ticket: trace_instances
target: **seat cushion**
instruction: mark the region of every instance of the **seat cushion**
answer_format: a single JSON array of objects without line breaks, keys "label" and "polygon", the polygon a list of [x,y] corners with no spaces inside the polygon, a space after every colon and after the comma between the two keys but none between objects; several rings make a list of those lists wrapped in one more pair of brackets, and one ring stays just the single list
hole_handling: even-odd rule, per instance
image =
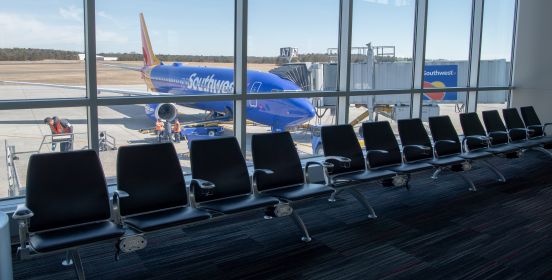
[{"label": "seat cushion", "polygon": [[407,163],[392,167],[388,169],[398,173],[412,173],[430,169],[434,168],[433,167],[433,166],[427,163],[423,162],[416,162],[412,163]]},{"label": "seat cushion", "polygon": [[342,181],[338,183],[355,182],[363,182],[379,180],[380,179],[393,177],[397,173],[392,171],[383,169],[374,170],[354,172],[343,174],[338,175],[333,177],[334,181]]},{"label": "seat cushion", "polygon": [[516,145],[510,144],[504,144],[500,145],[494,145],[485,150],[494,154],[500,154],[511,153],[517,151],[521,149],[521,147]]},{"label": "seat cushion", "polygon": [[124,229],[112,222],[108,221],[94,223],[46,232],[32,234],[29,240],[33,249],[41,253],[64,249],[88,244],[100,241],[118,238],[124,234]]},{"label": "seat cushion", "polygon": [[228,214],[236,213],[250,210],[275,205],[279,203],[278,199],[270,196],[264,195],[257,195],[251,194],[242,196],[201,203],[199,208],[202,208],[216,211],[221,213]]},{"label": "seat cushion", "polygon": [[206,211],[189,207],[178,207],[180,208],[171,209],[130,217],[124,219],[125,223],[145,232],[170,227],[188,224],[198,221],[209,219],[212,216]]},{"label": "seat cushion", "polygon": [[465,159],[473,160],[478,159],[489,157],[493,155],[493,154],[487,151],[485,150],[487,149],[482,149],[478,150],[470,151],[466,153],[463,153],[459,156]]},{"label": "seat cushion", "polygon": [[328,195],[335,191],[331,188],[321,184],[301,184],[303,185],[292,186],[278,189],[264,192],[264,194],[269,195],[275,197],[282,198],[291,201],[301,200],[303,199],[321,196]]},{"label": "seat cushion", "polygon": [[465,161],[465,159],[461,157],[457,156],[444,156],[442,157],[436,158],[429,161],[427,162],[430,164],[437,166],[447,166],[457,164],[459,164]]},{"label": "seat cushion", "polygon": [[524,148],[530,148],[535,147],[541,145],[538,141],[526,140],[521,140],[523,141],[519,141],[511,142],[511,143],[517,146]]},{"label": "seat cushion", "polygon": [[552,144],[552,136],[541,136],[543,137],[539,137],[531,138],[530,140],[531,142],[535,142],[539,144],[540,145],[545,145]]}]

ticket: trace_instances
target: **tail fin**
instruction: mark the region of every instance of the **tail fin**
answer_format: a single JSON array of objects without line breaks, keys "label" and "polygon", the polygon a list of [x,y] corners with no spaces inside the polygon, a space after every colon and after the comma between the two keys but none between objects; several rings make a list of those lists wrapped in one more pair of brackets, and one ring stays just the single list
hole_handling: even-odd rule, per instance
[{"label": "tail fin", "polygon": [[142,48],[144,60],[144,64],[147,66],[151,66],[160,64],[160,61],[155,55],[152,48],[149,36],[145,22],[144,18],[143,13],[140,13],[141,35],[142,44]]}]

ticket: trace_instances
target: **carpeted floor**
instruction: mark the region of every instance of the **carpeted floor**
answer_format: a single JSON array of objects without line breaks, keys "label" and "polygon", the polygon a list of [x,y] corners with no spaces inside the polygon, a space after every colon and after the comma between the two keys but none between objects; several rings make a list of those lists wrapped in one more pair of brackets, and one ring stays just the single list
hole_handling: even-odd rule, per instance
[{"label": "carpeted floor", "polygon": [[[367,218],[367,212],[348,193],[343,193],[335,203],[328,203],[325,198],[300,203],[296,208],[309,228],[313,241],[309,243],[299,241],[299,232],[290,218],[263,220],[261,212],[233,217],[185,229],[174,229],[148,235],[148,248],[135,253],[123,255],[119,261],[114,261],[113,244],[105,243],[87,247],[81,250],[86,276],[91,279],[421,279],[552,279],[552,161],[537,153],[529,152],[522,159],[510,160],[496,159],[492,160],[508,179],[507,183],[497,183],[493,174],[481,166],[471,172],[471,177],[479,188],[479,192],[469,192],[461,179],[453,174],[445,173],[436,181],[429,179],[430,171],[414,176],[411,190],[384,187],[374,184],[367,185],[362,192],[370,199],[379,217],[373,220]],[[62,255],[52,255],[31,260],[14,262],[14,275],[16,279],[75,279],[74,269],[60,266]]]}]

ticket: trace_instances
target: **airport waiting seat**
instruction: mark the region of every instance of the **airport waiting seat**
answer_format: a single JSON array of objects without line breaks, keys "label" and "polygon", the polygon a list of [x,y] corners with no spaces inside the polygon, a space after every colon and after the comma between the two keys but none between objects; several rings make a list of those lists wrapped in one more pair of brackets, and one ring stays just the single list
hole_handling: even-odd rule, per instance
[{"label": "airport waiting seat", "polygon": [[377,218],[375,212],[366,199],[357,189],[360,185],[369,182],[385,180],[395,177],[397,173],[392,171],[383,169],[379,170],[368,170],[367,163],[353,128],[350,124],[345,125],[322,126],[321,131],[322,144],[325,156],[324,160],[331,165],[331,168],[325,168],[325,173],[328,179],[328,184],[335,188],[336,192],[330,197],[330,201],[335,201],[335,196],[343,190],[348,190],[369,212],[369,218]]},{"label": "airport waiting seat", "polygon": [[552,137],[546,134],[546,128],[550,125],[552,125],[552,123],[548,123],[542,124],[533,106],[528,106],[524,107],[520,107],[520,111],[524,122],[527,128],[534,131],[532,135],[531,139],[541,139],[539,138],[550,139],[545,141],[544,148],[548,149],[552,149]]},{"label": "airport waiting seat", "polygon": [[527,137],[527,131],[525,128],[521,129],[507,129],[499,114],[498,110],[491,110],[487,111],[483,111],[482,114],[484,123],[489,135],[493,139],[490,141],[494,142],[499,141],[509,143],[512,145],[518,146],[522,149],[528,149],[539,145],[538,143],[526,141]]},{"label": "airport waiting seat", "polygon": [[[275,132],[277,133],[253,134],[251,140],[251,148],[254,165],[256,169],[265,169],[272,170],[274,174],[258,174],[253,185],[260,193],[279,198],[281,200],[291,203],[307,199],[325,196],[330,196],[335,190],[325,185],[313,183],[308,180],[308,166],[314,164],[318,164],[318,162],[308,162],[304,174],[300,159],[292,138],[289,132]],[[298,227],[304,232],[303,241],[310,241],[311,239],[304,224],[296,211],[293,211],[292,216]]]},{"label": "airport waiting seat", "polygon": [[508,108],[503,110],[503,114],[505,121],[507,127],[511,136],[512,140],[517,141],[513,143],[521,142],[522,143],[531,143],[530,149],[541,152],[547,155],[547,156],[552,157],[552,153],[544,148],[546,146],[552,144],[552,138],[542,136],[543,130],[538,132],[542,135],[539,137],[535,137],[536,130],[532,128],[527,128],[516,108]]},{"label": "airport waiting seat", "polygon": [[117,188],[127,196],[120,199],[119,206],[120,215],[124,224],[138,230],[140,232],[149,232],[170,227],[181,226],[208,219],[212,216],[207,211],[193,208],[187,192],[184,177],[176,151],[172,143],[162,143],[158,144],[134,145],[121,147],[118,151],[117,164]]},{"label": "airport waiting seat", "polygon": [[433,169],[433,166],[427,163],[422,162],[414,163],[407,163],[403,161],[403,157],[401,150],[394,133],[388,121],[380,121],[376,122],[366,122],[362,124],[362,129],[367,156],[366,156],[369,170],[378,169],[387,169],[395,172],[399,174],[407,174],[405,187],[409,189],[409,184],[410,174],[430,169]]},{"label": "airport waiting seat", "polygon": [[[253,190],[246,163],[238,143],[235,137],[223,137],[219,138],[195,140],[191,142],[191,163],[192,177],[197,180],[212,182],[216,187],[208,190],[200,189],[194,185],[190,185],[190,191],[198,208],[213,211],[219,214],[232,214],[252,210],[270,207],[278,207],[280,203],[278,199],[271,196],[260,194]],[[253,176],[255,181],[259,173],[270,173],[273,171],[261,169],[254,172]]]},{"label": "airport waiting seat", "polygon": [[[455,171],[469,186],[469,191],[475,191],[477,190],[473,182],[462,172],[469,170],[469,160],[459,156],[460,155],[444,149],[445,145],[452,145],[454,141],[448,140],[440,140],[435,143],[435,147],[433,147],[430,138],[420,118],[414,119],[406,119],[398,120],[398,128],[404,155],[405,162],[424,162],[433,165],[436,169],[432,176],[433,179],[437,179],[437,177],[442,171],[447,170]],[[448,150],[451,146],[446,146]]]},{"label": "airport waiting seat", "polygon": [[[449,116],[445,115],[446,116],[440,116],[430,117],[428,120],[430,129],[434,144],[435,153],[437,156],[450,155],[455,155],[471,161],[476,161],[484,165],[497,175],[500,182],[505,182],[505,177],[490,163],[485,160],[488,158],[494,156],[494,154],[484,149],[465,150],[465,146],[461,143],[457,132]],[[486,137],[478,139],[485,141]]]},{"label": "airport waiting seat", "polygon": [[[28,165],[26,201],[24,205],[19,205],[12,218],[19,222],[19,241],[18,254],[20,258],[25,259],[37,255],[51,253],[67,252],[67,257],[62,264],[67,265],[73,264],[79,279],[84,279],[84,272],[78,251],[78,247],[101,241],[116,240],[124,234],[124,228],[111,221],[111,209],[106,182],[100,161],[96,153],[90,150],[57,153],[35,154],[30,157]],[[64,176],[60,181],[60,174]]]},{"label": "airport waiting seat", "polygon": [[469,113],[460,113],[460,122],[464,135],[463,141],[465,150],[468,151],[484,150],[497,156],[514,157],[511,155],[517,155],[521,148],[516,145],[509,144],[509,140],[507,134],[499,131],[492,133],[487,133],[484,128],[477,113],[473,112]]}]

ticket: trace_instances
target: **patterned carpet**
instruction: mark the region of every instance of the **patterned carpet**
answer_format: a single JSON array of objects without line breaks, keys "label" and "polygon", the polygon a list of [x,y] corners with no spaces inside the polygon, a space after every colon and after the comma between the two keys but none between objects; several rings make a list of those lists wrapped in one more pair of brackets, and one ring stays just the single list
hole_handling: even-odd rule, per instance
[{"label": "patterned carpet", "polygon": [[[429,179],[430,173],[426,172],[414,176],[411,189],[385,188],[375,184],[367,185],[362,192],[368,197],[379,216],[373,220],[367,218],[367,212],[347,193],[341,194],[336,202],[330,203],[323,199],[312,200],[299,204],[296,208],[309,228],[313,241],[309,243],[299,242],[299,232],[290,218],[263,220],[261,212],[237,216],[190,228],[169,230],[149,235],[147,248],[139,252],[123,255],[120,261],[114,261],[113,244],[105,243],[87,247],[81,250],[86,276],[91,279],[421,279],[552,279],[552,161],[534,152],[529,152],[521,159],[510,160],[498,159],[492,160],[508,179],[507,183],[497,183],[493,174],[483,167],[476,166],[470,175],[479,188],[478,192],[469,192],[461,179],[454,174],[445,173],[436,181]],[[54,255],[22,262],[14,261],[14,275],[16,279],[75,279],[74,269],[60,266],[61,255]]]}]

